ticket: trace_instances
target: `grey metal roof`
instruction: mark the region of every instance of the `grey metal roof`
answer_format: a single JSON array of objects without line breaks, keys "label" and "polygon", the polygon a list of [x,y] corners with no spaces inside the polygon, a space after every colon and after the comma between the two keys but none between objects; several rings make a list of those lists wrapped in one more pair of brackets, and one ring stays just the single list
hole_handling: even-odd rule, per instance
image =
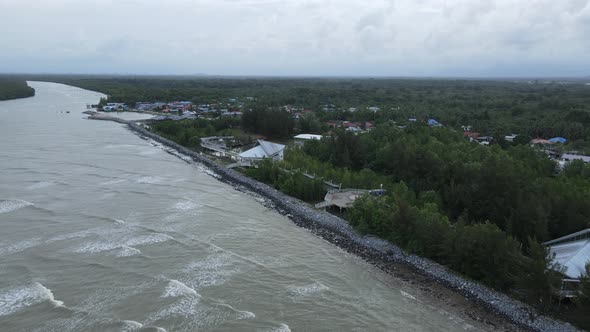
[{"label": "grey metal roof", "polygon": [[586,273],[585,267],[590,261],[590,239],[584,239],[586,240],[581,240],[559,244],[550,247],[550,253],[555,256],[553,260],[565,268],[564,274],[570,278],[578,279]]}]

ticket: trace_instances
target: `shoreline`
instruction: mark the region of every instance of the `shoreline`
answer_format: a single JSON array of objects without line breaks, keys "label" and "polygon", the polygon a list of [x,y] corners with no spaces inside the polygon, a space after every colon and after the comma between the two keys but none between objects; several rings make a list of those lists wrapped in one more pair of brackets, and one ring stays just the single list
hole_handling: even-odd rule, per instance
[{"label": "shoreline", "polygon": [[[520,328],[535,331],[579,331],[574,326],[540,314],[533,308],[513,298],[478,283],[468,280],[447,268],[433,261],[410,254],[395,245],[371,236],[363,236],[356,232],[345,220],[324,211],[318,211],[303,202],[231,169],[228,169],[205,156],[149,131],[137,123],[110,116],[96,116],[91,115],[89,119],[113,121],[127,125],[130,131],[145,139],[151,139],[190,157],[195,161],[208,167],[219,181],[229,184],[239,190],[252,192],[265,199],[269,207],[286,216],[296,225],[307,229],[316,235],[346,251],[367,261],[390,275],[412,283],[426,284],[435,289],[421,288],[426,293],[438,293],[436,297],[446,303],[453,297],[469,302],[466,309],[473,310],[464,314],[477,321],[495,328],[509,329]],[[489,320],[502,321],[499,327]],[[478,307],[468,307],[474,304]]]}]

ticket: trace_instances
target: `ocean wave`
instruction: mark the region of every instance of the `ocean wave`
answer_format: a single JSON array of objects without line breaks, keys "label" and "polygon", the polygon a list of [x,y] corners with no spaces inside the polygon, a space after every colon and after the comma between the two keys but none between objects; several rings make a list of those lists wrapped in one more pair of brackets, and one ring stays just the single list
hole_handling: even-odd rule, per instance
[{"label": "ocean wave", "polygon": [[200,206],[201,205],[191,200],[186,199],[188,200],[178,202],[174,204],[173,208],[179,210],[184,211],[188,211],[196,208]]},{"label": "ocean wave", "polygon": [[17,243],[11,244],[6,244],[0,245],[0,256],[4,255],[8,255],[16,253],[38,245],[41,243],[41,238],[32,238],[30,239],[22,240]]},{"label": "ocean wave", "polygon": [[143,150],[139,152],[139,155],[146,156],[152,155],[158,152],[158,150],[156,149],[145,149],[147,150]]},{"label": "ocean wave", "polygon": [[116,255],[118,257],[128,257],[141,254],[141,251],[138,249],[128,246],[122,246],[117,250]]},{"label": "ocean wave", "polygon": [[121,331],[124,332],[135,331],[141,329],[143,326],[144,325],[136,321],[130,320],[123,320],[119,322],[124,326],[121,327]]},{"label": "ocean wave", "polygon": [[154,184],[159,182],[163,180],[162,178],[155,176],[143,176],[136,180],[137,183]]},{"label": "ocean wave", "polygon": [[123,148],[135,147],[137,145],[127,144],[111,144],[104,146],[105,149],[122,148]]},{"label": "ocean wave", "polygon": [[417,298],[412,295],[404,291],[400,290],[401,295],[406,298],[413,300],[417,300],[415,299]]},{"label": "ocean wave", "polygon": [[231,321],[247,319],[253,319],[256,317],[254,313],[249,311],[236,309],[227,304],[215,303],[209,304],[198,296],[185,296],[179,298],[173,303],[162,308],[154,314],[150,315],[147,320],[146,324],[174,318],[176,322],[175,329],[182,330],[196,330],[203,329],[208,330],[227,321]]},{"label": "ocean wave", "polygon": [[28,206],[33,206],[34,204],[33,203],[22,200],[4,200],[0,201],[0,214],[5,213],[11,212]]},{"label": "ocean wave", "polygon": [[153,244],[163,242],[170,240],[174,240],[174,238],[168,235],[161,233],[151,233],[153,234],[149,234],[135,237],[130,239],[125,242],[125,245],[130,246],[150,244]]},{"label": "ocean wave", "polygon": [[21,287],[10,289],[0,294],[0,316],[4,316],[12,314],[21,310],[27,307],[47,301],[56,307],[64,307],[63,302],[56,300],[52,291],[36,281],[31,284]]},{"label": "ocean wave", "polygon": [[216,306],[224,307],[229,309],[238,315],[234,318],[238,320],[243,319],[252,319],[256,318],[255,314],[253,312],[242,310],[238,310],[227,304],[223,304],[217,303]]},{"label": "ocean wave", "polygon": [[36,182],[36,183],[26,187],[28,190],[40,189],[52,186],[56,184],[56,182],[50,181],[38,181],[40,182]]},{"label": "ocean wave", "polygon": [[301,298],[316,295],[328,290],[330,288],[324,285],[319,282],[316,282],[311,284],[303,286],[298,287],[294,287],[288,290],[288,292],[292,298],[298,299]]},{"label": "ocean wave", "polygon": [[166,241],[173,238],[164,234],[156,233],[158,234],[151,234],[132,238],[126,241],[122,244],[115,241],[111,242],[101,241],[92,241],[84,243],[74,248],[71,252],[78,253],[87,253],[94,254],[109,251],[114,251],[115,256],[120,257],[126,257],[141,254],[141,251],[133,246],[138,245],[152,244]]},{"label": "ocean wave", "polygon": [[93,241],[84,243],[73,249],[73,253],[98,253],[112,250],[116,249],[120,247],[117,243],[105,242],[99,242]]},{"label": "ocean wave", "polygon": [[[177,301],[167,306],[162,308],[157,312],[148,318],[147,322],[152,323],[164,319],[171,317],[176,317],[187,318],[191,317],[199,316],[200,310],[200,306],[201,298],[197,296],[189,296],[187,297],[182,297]],[[196,321],[193,323],[197,323]]]},{"label": "ocean wave", "polygon": [[225,253],[214,254],[204,259],[205,260],[194,261],[183,269],[184,275],[180,279],[186,284],[195,289],[199,289],[207,287],[217,286],[223,284],[235,274],[241,271],[240,269],[234,265],[234,262],[229,254]]},{"label": "ocean wave", "polygon": [[287,324],[280,324],[278,327],[265,330],[267,332],[292,332]]},{"label": "ocean wave", "polygon": [[100,185],[107,185],[105,186],[112,185],[122,183],[128,181],[125,179],[111,179],[113,180],[106,181],[99,184]]},{"label": "ocean wave", "polygon": [[177,280],[171,279],[166,287],[164,293],[160,296],[163,297],[178,297],[188,295],[195,295],[199,296],[199,294],[193,289],[189,287],[183,283]]}]

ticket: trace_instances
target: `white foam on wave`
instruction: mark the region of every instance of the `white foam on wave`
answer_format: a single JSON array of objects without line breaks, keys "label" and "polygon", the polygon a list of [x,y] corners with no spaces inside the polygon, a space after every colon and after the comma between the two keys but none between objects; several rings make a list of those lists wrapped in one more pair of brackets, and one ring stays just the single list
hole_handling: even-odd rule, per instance
[{"label": "white foam on wave", "polygon": [[143,176],[145,177],[141,177],[135,181],[138,183],[153,184],[160,182],[163,179],[155,176]]},{"label": "white foam on wave", "polygon": [[221,178],[220,175],[219,175],[213,171],[209,169],[205,169],[204,172],[209,175],[215,178]]},{"label": "white foam on wave", "polygon": [[412,295],[404,291],[400,290],[401,295],[405,297],[406,298],[413,300],[417,300],[415,299],[417,298]]},{"label": "white foam on wave", "polygon": [[280,324],[278,327],[274,328],[272,328],[265,331],[269,332],[292,332],[287,324]]},{"label": "white foam on wave", "polygon": [[209,330],[227,321],[247,319],[253,319],[256,317],[254,313],[249,311],[235,309],[231,305],[216,303],[209,304],[202,300],[200,296],[191,295],[177,298],[177,300],[148,317],[146,324],[157,322],[161,320],[167,320],[171,318],[181,318],[180,326],[176,326],[178,330]]},{"label": "white foam on wave", "polygon": [[23,287],[14,288],[0,294],[0,316],[4,316],[12,314],[30,306],[47,301],[48,301],[53,305],[57,307],[64,307],[63,302],[56,300],[52,291],[36,281]]},{"label": "white foam on wave", "polygon": [[313,296],[323,292],[330,289],[328,287],[324,285],[319,282],[316,282],[311,284],[303,286],[292,288],[288,291],[292,298],[300,298],[309,296]]},{"label": "white foam on wave", "polygon": [[186,296],[181,298],[176,302],[161,309],[156,313],[148,318],[147,322],[153,322],[170,317],[178,317],[187,318],[193,316],[198,316],[200,311],[199,306],[201,300],[199,296]]},{"label": "white foam on wave", "polygon": [[108,251],[116,249],[121,246],[115,243],[104,242],[90,241],[92,242],[87,242],[80,245],[74,249],[73,250],[74,253],[98,253],[106,251]]},{"label": "white foam on wave", "polygon": [[174,238],[168,235],[161,233],[153,233],[149,234],[135,237],[130,239],[126,241],[125,245],[130,246],[150,244],[153,244],[163,242],[170,240],[174,240]]},{"label": "white foam on wave", "polygon": [[8,255],[20,252],[29,248],[36,246],[41,243],[41,238],[32,238],[30,239],[23,240],[16,243],[10,244],[0,245],[0,256],[4,255]]},{"label": "white foam on wave", "polygon": [[5,213],[11,212],[28,206],[33,206],[34,204],[33,203],[22,200],[4,200],[0,201],[0,214]]},{"label": "white foam on wave", "polygon": [[242,319],[253,319],[256,317],[254,313],[249,311],[241,310],[236,309],[231,306],[227,304],[215,304],[218,306],[224,307],[229,309],[237,314],[238,315],[234,318],[239,320]]},{"label": "white foam on wave", "polygon": [[174,209],[180,210],[183,211],[188,211],[196,208],[200,206],[199,204],[191,200],[184,200],[186,201],[181,201],[174,204]]},{"label": "white foam on wave", "polygon": [[78,238],[82,238],[87,237],[91,235],[101,235],[107,232],[101,227],[95,227],[97,228],[93,228],[75,232],[72,233],[68,233],[57,235],[49,239],[48,242],[51,242],[60,241]]},{"label": "white foam on wave", "polygon": [[100,241],[92,241],[81,244],[71,251],[75,253],[89,253],[93,254],[113,250],[117,250],[115,255],[119,257],[124,257],[136,255],[141,253],[140,249],[133,248],[133,246],[159,243],[173,239],[173,237],[160,233],[154,233],[152,234],[142,235],[131,238],[122,243],[114,241],[110,242]]},{"label": "white foam on wave", "polygon": [[233,262],[230,255],[224,253],[212,255],[203,260],[195,261],[189,264],[183,271],[186,274],[180,279],[194,289],[198,289],[206,287],[217,286],[224,283],[233,275],[239,272],[239,268],[233,266]]},{"label": "white foam on wave", "polygon": [[122,183],[128,181],[125,179],[115,179],[107,181],[106,181],[99,184],[100,185],[112,185]]},{"label": "white foam on wave", "polygon": [[130,320],[123,320],[120,322],[124,325],[123,326],[120,330],[126,332],[131,331],[135,331],[141,329],[143,326],[144,325],[136,321]]},{"label": "white foam on wave", "polygon": [[189,295],[195,295],[199,296],[199,294],[193,289],[189,287],[183,283],[177,280],[171,279],[165,289],[161,297],[177,297]]},{"label": "white foam on wave", "polygon": [[137,255],[141,254],[141,251],[138,249],[128,246],[124,246],[126,245],[122,246],[117,250],[116,255],[118,257],[128,257]]}]

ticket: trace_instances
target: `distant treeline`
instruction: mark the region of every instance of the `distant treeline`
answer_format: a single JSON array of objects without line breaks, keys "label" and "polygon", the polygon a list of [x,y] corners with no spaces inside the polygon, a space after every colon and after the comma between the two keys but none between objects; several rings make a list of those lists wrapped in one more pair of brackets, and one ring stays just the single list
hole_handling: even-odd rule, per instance
[{"label": "distant treeline", "polygon": [[[29,78],[63,83],[102,92],[110,96],[109,100],[131,104],[140,101],[158,101],[187,100],[199,103],[226,102],[228,97],[256,97],[254,104],[273,107],[285,105],[293,105],[314,110],[319,120],[337,119],[344,120],[373,120],[379,122],[395,121],[401,124],[411,117],[422,119],[435,118],[447,126],[458,128],[462,125],[471,125],[475,131],[490,134],[503,134],[515,133],[530,137],[546,137],[563,136],[571,141],[582,140],[590,141],[590,86],[577,82],[560,83],[516,82],[485,80],[427,79],[263,78],[170,77],[75,76],[35,76]],[[335,111],[325,112],[321,110],[327,105],[335,105]],[[379,107],[381,111],[374,113],[367,110],[368,105]],[[358,108],[354,113],[341,111],[351,107]]]},{"label": "distant treeline", "polygon": [[35,90],[27,85],[26,81],[22,79],[7,77],[0,77],[0,100],[8,100],[13,99],[24,98],[34,96]]}]

